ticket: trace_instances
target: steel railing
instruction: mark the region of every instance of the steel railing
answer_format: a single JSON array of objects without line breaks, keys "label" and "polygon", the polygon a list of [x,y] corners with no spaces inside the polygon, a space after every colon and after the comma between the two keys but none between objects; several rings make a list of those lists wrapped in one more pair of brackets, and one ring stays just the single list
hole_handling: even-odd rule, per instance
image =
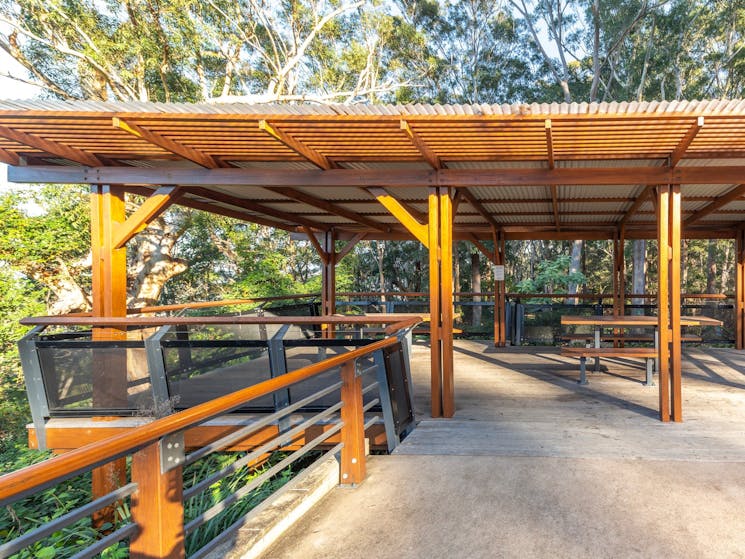
[{"label": "steel railing", "polygon": [[[374,417],[366,419],[366,412],[387,397],[382,376],[364,387],[362,381],[364,371],[359,365],[361,359],[371,356],[380,364],[383,352],[402,343],[402,335],[422,319],[417,317],[389,325],[387,337],[364,346],[159,419],[104,440],[75,449],[46,461],[0,477],[0,506],[7,506],[83,473],[125,457],[131,457],[131,478],[128,483],[104,495],[97,496],[90,502],[0,545],[0,558],[7,557],[80,520],[107,506],[129,499],[130,516],[89,546],[77,552],[75,557],[91,557],[112,545],[128,539],[131,558],[151,558],[183,556],[186,538],[282,470],[322,445],[325,451],[323,458],[340,452],[340,483],[350,485],[359,484],[365,477],[365,431],[378,419]],[[315,378],[333,370],[339,374],[339,380],[272,414],[250,423],[188,454],[184,447],[184,431],[231,412],[251,401]],[[281,420],[309,403],[338,392],[339,402],[303,419],[252,450],[244,456],[184,490],[182,477],[183,468],[246,439],[273,422]],[[313,426],[320,426],[320,433],[256,477],[187,522],[183,520],[184,501],[208,490],[216,482],[256,462],[263,456],[298,438]],[[234,522],[220,536],[193,552],[192,556],[201,557],[230,535],[242,522]],[[363,396],[377,390],[380,396],[363,405]]]}]

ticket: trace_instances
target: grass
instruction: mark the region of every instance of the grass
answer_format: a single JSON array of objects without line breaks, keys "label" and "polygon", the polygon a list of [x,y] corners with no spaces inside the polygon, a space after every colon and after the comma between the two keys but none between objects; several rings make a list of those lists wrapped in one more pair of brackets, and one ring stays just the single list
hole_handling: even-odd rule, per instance
[{"label": "grass", "polygon": [[[90,474],[86,473],[68,480],[56,486],[19,501],[0,510],[0,541],[8,541],[70,511],[90,501]],[[214,518],[198,528],[186,538],[187,556],[201,548],[269,496],[316,459],[319,453],[312,452],[301,460],[270,478],[248,495],[232,504]],[[100,531],[92,526],[90,517],[83,519],[12,556],[15,559],[65,559],[97,541],[102,534],[127,522],[130,517],[127,499],[116,508],[116,519],[113,525],[102,526]],[[285,457],[286,453],[274,453],[258,468],[241,468],[184,502],[184,521],[188,522],[245,485]],[[188,488],[242,457],[246,453],[215,453],[183,469],[184,488]],[[0,453],[0,469],[4,472],[16,470],[48,458],[51,454],[30,450],[18,441],[5,445]],[[129,556],[127,542],[120,542],[100,554],[103,559],[123,559]]]}]

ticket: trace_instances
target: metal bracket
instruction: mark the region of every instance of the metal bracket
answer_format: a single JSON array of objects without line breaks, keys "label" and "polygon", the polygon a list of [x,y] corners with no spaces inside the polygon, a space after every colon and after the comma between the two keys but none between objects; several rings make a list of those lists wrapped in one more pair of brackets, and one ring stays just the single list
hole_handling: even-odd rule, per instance
[{"label": "metal bracket", "polygon": [[185,460],[185,451],[184,436],[183,432],[179,432],[164,437],[159,441],[160,449],[161,471],[163,474],[178,467],[182,466]]}]

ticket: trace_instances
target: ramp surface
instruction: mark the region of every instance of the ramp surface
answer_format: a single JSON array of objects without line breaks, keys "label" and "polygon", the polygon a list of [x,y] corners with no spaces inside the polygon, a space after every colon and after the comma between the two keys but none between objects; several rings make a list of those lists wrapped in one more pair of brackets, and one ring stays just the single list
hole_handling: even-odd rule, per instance
[{"label": "ramp surface", "polygon": [[357,489],[336,489],[265,555],[274,558],[310,558],[609,557],[745,558],[745,354],[733,350],[688,349],[684,364],[684,424],[663,424],[656,419],[657,387],[643,387],[644,367],[641,360],[608,360],[601,374],[588,374],[589,386],[577,386],[578,362],[560,357],[554,348],[494,350],[486,343],[458,341],[456,349],[456,417],[451,420],[428,420],[428,348],[414,346],[414,369],[417,409],[421,422],[393,456],[371,456],[368,479]]}]

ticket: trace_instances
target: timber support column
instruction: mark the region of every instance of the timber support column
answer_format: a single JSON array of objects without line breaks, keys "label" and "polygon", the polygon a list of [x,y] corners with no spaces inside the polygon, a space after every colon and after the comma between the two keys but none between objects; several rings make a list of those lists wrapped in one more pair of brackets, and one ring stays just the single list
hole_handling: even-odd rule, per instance
[{"label": "timber support column", "polygon": [[671,345],[670,357],[671,361],[670,369],[671,379],[671,408],[672,420],[676,422],[682,422],[682,373],[681,286],[681,192],[680,184],[673,184],[670,189],[670,217],[669,222],[670,232],[669,237],[671,252],[669,260],[670,266],[669,280],[670,284],[669,295],[670,299]]},{"label": "timber support column", "polygon": [[430,188],[428,199],[428,232],[429,266],[430,321],[431,369],[431,415],[435,418],[443,415],[442,371],[441,326],[440,321],[441,313],[440,308],[440,245],[439,222],[440,209],[439,202],[439,188]]},{"label": "timber support column", "polygon": [[[496,272],[494,275],[494,288],[495,292],[494,309],[494,343],[496,347],[504,347],[506,344],[506,296],[505,283],[504,279],[497,279]],[[495,266],[505,266],[505,247],[504,230],[493,228],[492,232],[494,248],[494,262]]]},{"label": "timber support column", "polygon": [[736,238],[736,274],[735,297],[735,347],[740,350],[745,349],[745,228],[742,228],[737,231]]},{"label": "timber support column", "polygon": [[681,201],[679,185],[659,186],[657,197],[658,231],[658,313],[659,359],[660,366],[659,375],[660,417],[661,421],[682,421],[682,378],[681,355],[681,329],[680,320],[681,304],[680,289]]},{"label": "timber support column", "polygon": [[[126,220],[124,198],[124,192],[119,188],[106,185],[91,186],[91,238],[92,260],[92,314],[96,317],[126,317],[127,282],[126,265],[126,247],[116,248],[115,234]],[[127,360],[125,350],[117,349],[94,350],[92,377],[93,391],[93,404],[95,408],[121,408],[127,405]],[[119,459],[92,471],[92,492],[94,498],[104,495],[125,483],[126,473],[125,459]],[[127,329],[105,328],[93,328],[92,338],[97,341],[108,341],[127,340]],[[94,524],[102,524],[113,519],[114,509],[110,506],[94,514]]]},{"label": "timber support column", "polygon": [[[622,226],[613,239],[613,270],[613,314],[616,316],[621,316],[625,314],[625,264],[624,260],[625,256],[625,227]],[[614,347],[619,347],[623,346],[623,341],[618,339],[622,334],[622,329],[614,329]]]},{"label": "timber support column", "polygon": [[[332,315],[336,313],[336,260],[337,256],[335,246],[336,236],[334,230],[324,232],[322,249],[325,256],[323,260],[322,285],[322,316]],[[334,337],[334,325],[323,325],[323,331],[326,337]]]},{"label": "timber support column", "polygon": [[442,400],[443,416],[447,418],[453,417],[455,411],[454,394],[454,367],[453,344],[454,308],[453,295],[454,290],[453,279],[453,221],[452,188],[440,188],[439,196],[440,202],[440,228],[441,304],[441,332],[442,358]]}]

